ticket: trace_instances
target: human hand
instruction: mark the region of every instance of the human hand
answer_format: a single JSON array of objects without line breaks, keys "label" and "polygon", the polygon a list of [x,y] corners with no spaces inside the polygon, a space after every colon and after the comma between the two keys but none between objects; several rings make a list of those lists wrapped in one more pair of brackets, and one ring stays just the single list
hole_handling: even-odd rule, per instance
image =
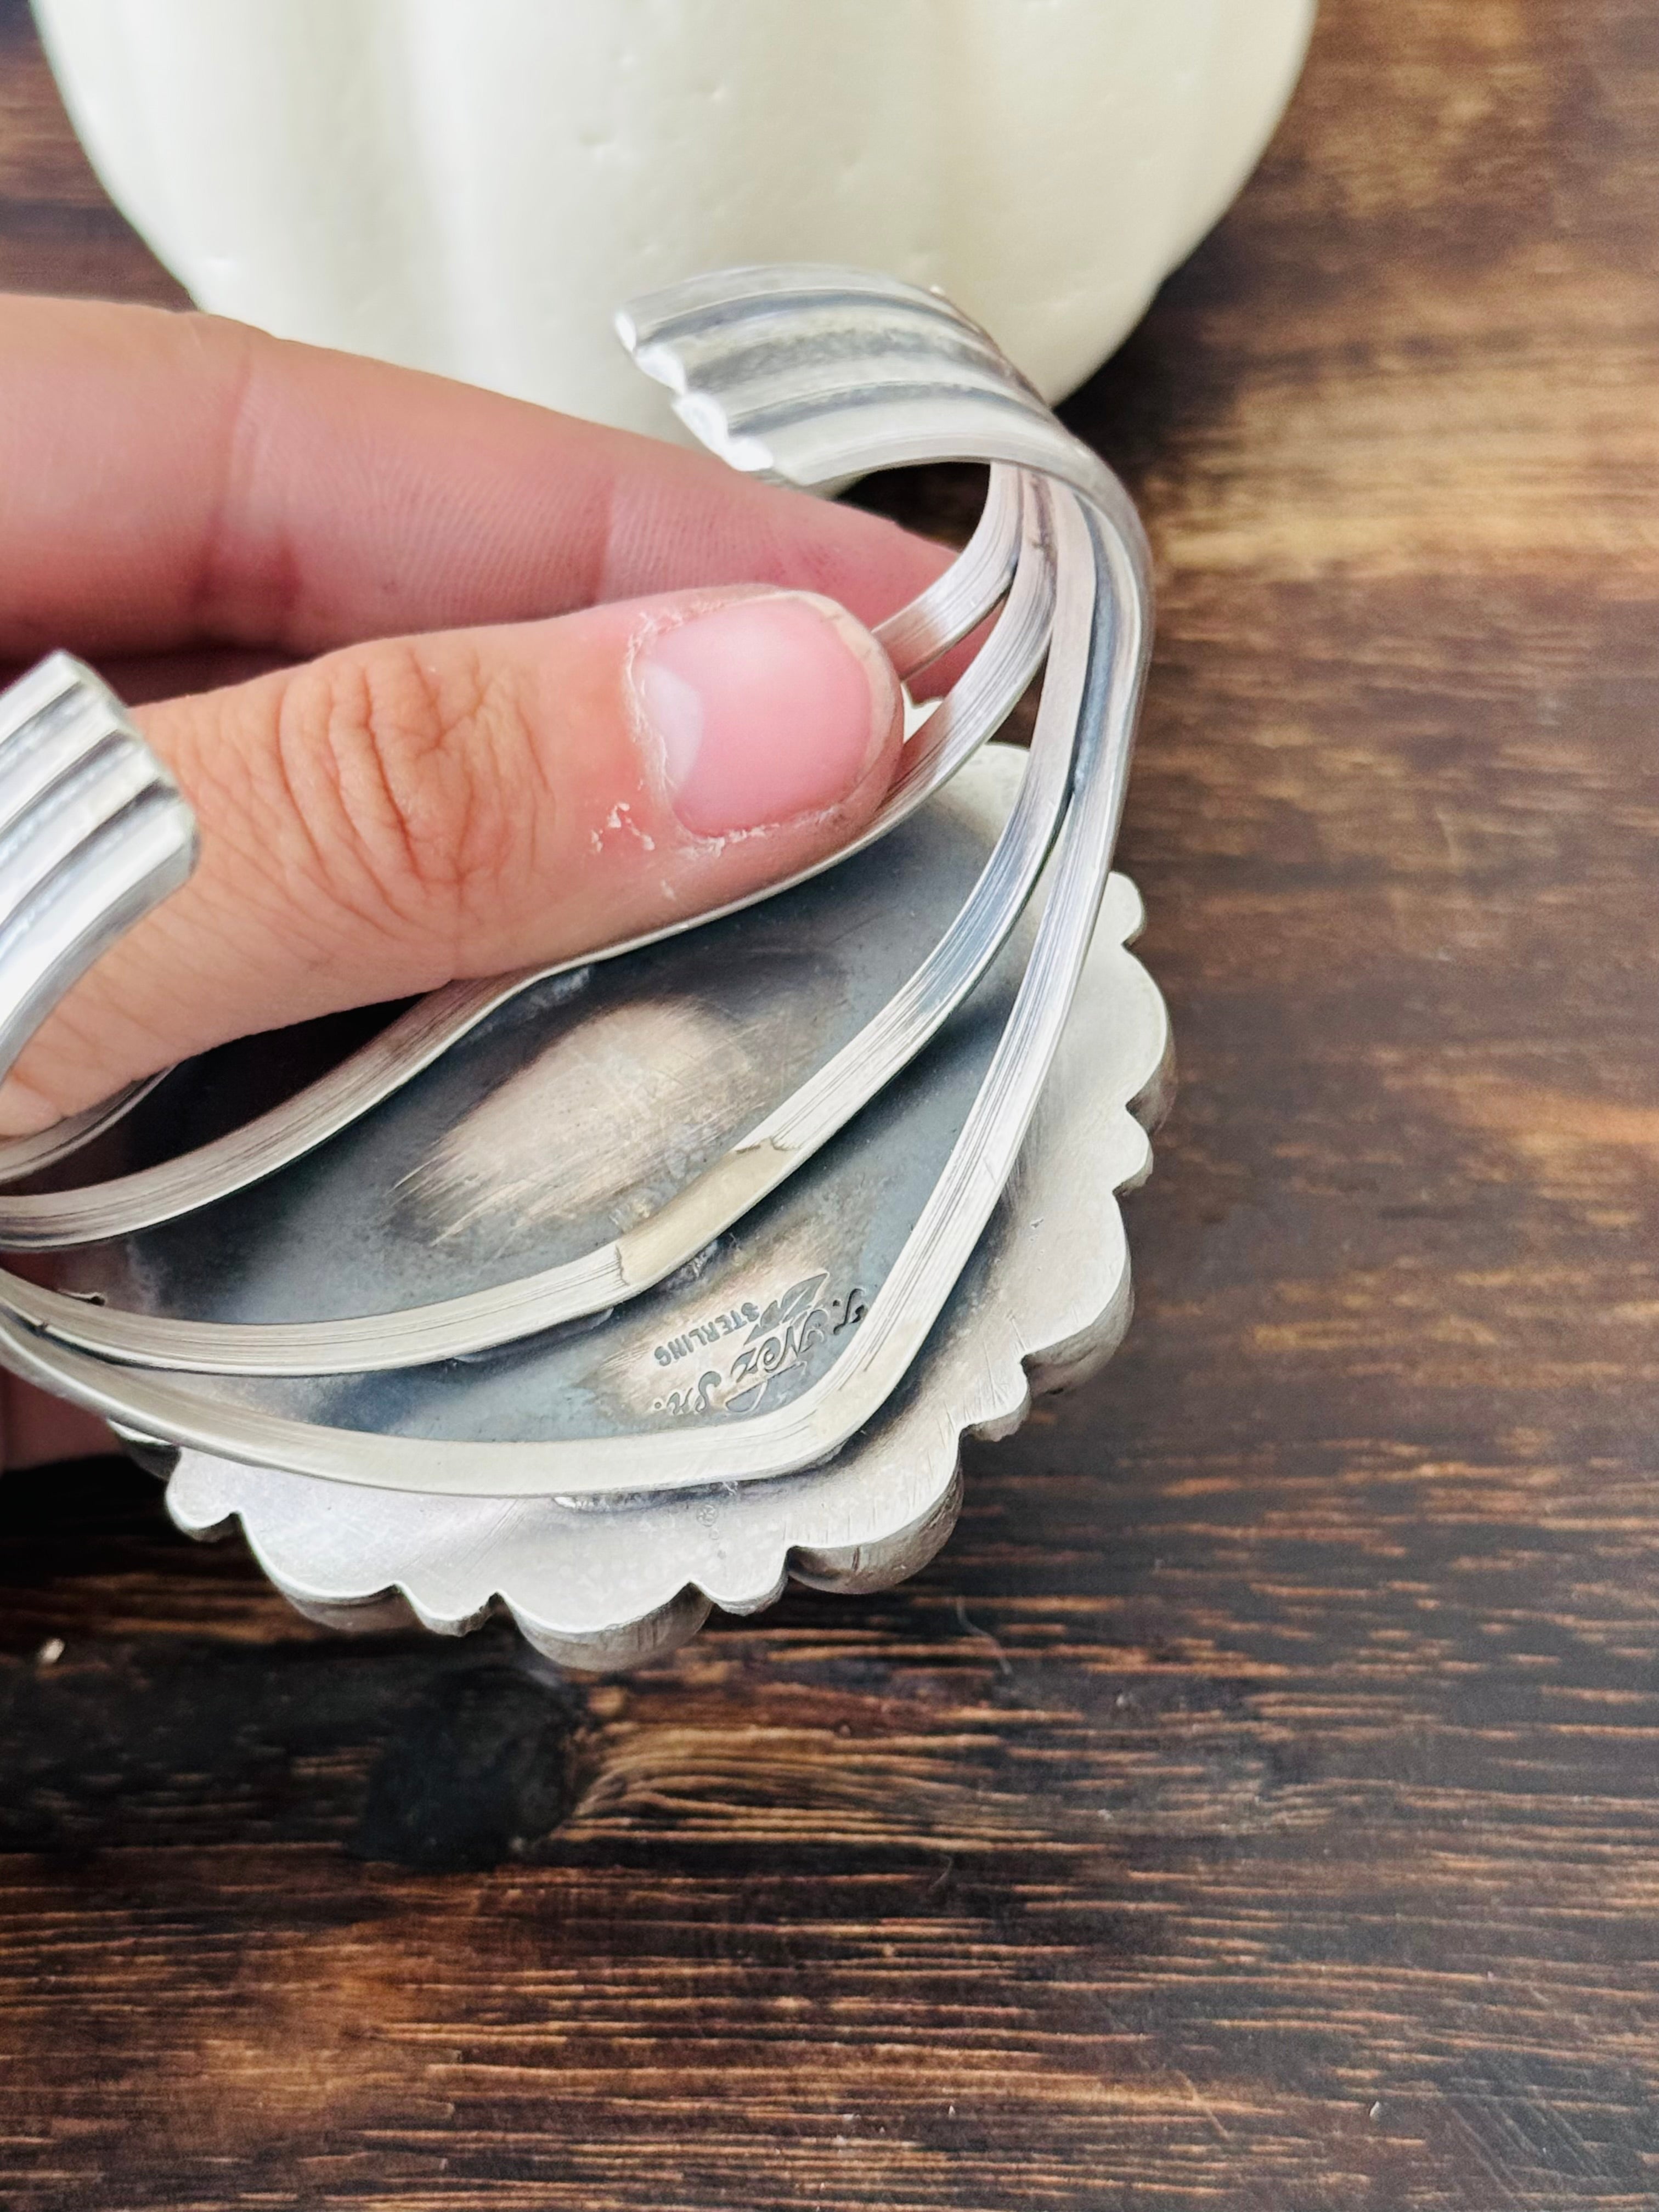
[{"label": "human hand", "polygon": [[[862,828],[885,793],[902,740],[901,694],[867,628],[931,582],[948,556],[873,516],[744,481],[710,459],[422,375],[286,343],[218,319],[67,301],[0,300],[0,660],[22,665],[59,644],[95,660],[137,708],[135,717],[197,811],[203,857],[193,879],[106,955],[44,1024],[0,1091],[0,1137],[35,1131],[140,1076],[233,1036],[565,956],[713,907],[802,866]],[[100,1425],[8,1382],[6,1464],[102,1446]]]}]

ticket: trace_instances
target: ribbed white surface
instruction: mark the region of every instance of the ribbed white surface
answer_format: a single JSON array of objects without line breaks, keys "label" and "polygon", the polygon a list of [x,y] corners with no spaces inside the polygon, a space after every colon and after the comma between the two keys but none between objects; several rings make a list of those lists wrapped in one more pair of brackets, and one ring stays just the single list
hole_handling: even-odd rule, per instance
[{"label": "ribbed white surface", "polygon": [[594,417],[667,432],[666,408],[629,368],[610,331],[617,301],[706,269],[778,258],[855,263],[940,287],[981,321],[1051,398],[1079,384],[1128,330],[1160,280],[1224,210],[1255,161],[1299,69],[1316,0],[51,0],[34,3],[71,113],[111,193],[201,304],[289,335],[424,367]]}]

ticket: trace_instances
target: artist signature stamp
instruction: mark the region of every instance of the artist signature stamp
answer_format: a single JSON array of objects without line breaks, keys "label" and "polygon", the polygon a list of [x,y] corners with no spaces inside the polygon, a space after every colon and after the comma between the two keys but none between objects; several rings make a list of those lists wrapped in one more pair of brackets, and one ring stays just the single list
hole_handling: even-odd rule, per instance
[{"label": "artist signature stamp", "polygon": [[702,1363],[678,1384],[652,1401],[652,1411],[673,1416],[744,1415],[758,1410],[775,1381],[801,1366],[819,1346],[860,1324],[868,1307],[866,1293],[856,1285],[842,1295],[829,1291],[829,1273],[821,1271],[804,1277],[763,1305],[749,1300],[710,1316],[653,1347],[653,1361],[664,1370],[698,1358]]}]

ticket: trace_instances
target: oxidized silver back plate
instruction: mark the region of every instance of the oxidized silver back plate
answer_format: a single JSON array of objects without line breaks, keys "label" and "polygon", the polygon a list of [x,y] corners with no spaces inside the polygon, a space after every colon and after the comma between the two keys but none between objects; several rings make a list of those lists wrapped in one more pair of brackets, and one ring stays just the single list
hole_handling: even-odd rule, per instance
[{"label": "oxidized silver back plate", "polygon": [[[788,1576],[849,1591],[890,1583],[930,1558],[955,1519],[960,1438],[1016,1426],[1030,1389],[1079,1378],[1115,1346],[1130,1308],[1118,1194],[1144,1178],[1170,1059],[1162,1000],[1126,945],[1140,921],[1133,887],[1108,874],[1150,629],[1144,550],[1123,496],[973,327],[933,296],[839,270],[730,271],[631,311],[624,331],[642,364],[676,386],[686,419],[733,462],[804,483],[945,450],[996,465],[981,531],[946,580],[883,630],[905,674],[1001,608],[970,673],[914,735],[879,831],[831,868],[713,920],[554,972],[441,993],[296,1092],[279,1049],[211,1054],[0,1171],[0,1242],[55,1253],[47,1287],[0,1277],[0,1358],[106,1413],[167,1479],[173,1516],[199,1534],[240,1522],[271,1578],[314,1618],[359,1626],[408,1616],[455,1633],[504,1604],[539,1648],[574,1666],[629,1664],[691,1633],[711,1603],[745,1612],[775,1599]],[[0,809],[9,761],[39,755],[43,695],[119,718],[118,704],[59,656],[57,678],[0,704]],[[1048,667],[1031,753],[983,744],[1046,653]],[[177,881],[189,858],[151,854],[104,941]],[[10,1022],[14,1052],[72,977],[61,958]],[[170,787],[161,796],[175,847],[190,828]],[[88,911],[110,912],[116,895],[87,882]],[[54,863],[73,902],[76,854]]]}]

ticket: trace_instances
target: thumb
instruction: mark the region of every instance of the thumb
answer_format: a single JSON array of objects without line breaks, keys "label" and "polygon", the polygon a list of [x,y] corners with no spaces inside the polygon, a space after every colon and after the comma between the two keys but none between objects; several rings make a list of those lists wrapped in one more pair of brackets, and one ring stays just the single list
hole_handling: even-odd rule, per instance
[{"label": "thumb", "polygon": [[579,953],[719,905],[823,857],[866,823],[887,789],[902,737],[901,690],[872,635],[832,601],[805,592],[740,587],[601,606],[550,621],[373,642],[230,688],[138,710],[135,717],[197,811],[203,857],[191,881],[99,962],[44,1025],[0,1091],[0,1134],[22,1133],[107,1096],[124,1083],[234,1036]]}]

